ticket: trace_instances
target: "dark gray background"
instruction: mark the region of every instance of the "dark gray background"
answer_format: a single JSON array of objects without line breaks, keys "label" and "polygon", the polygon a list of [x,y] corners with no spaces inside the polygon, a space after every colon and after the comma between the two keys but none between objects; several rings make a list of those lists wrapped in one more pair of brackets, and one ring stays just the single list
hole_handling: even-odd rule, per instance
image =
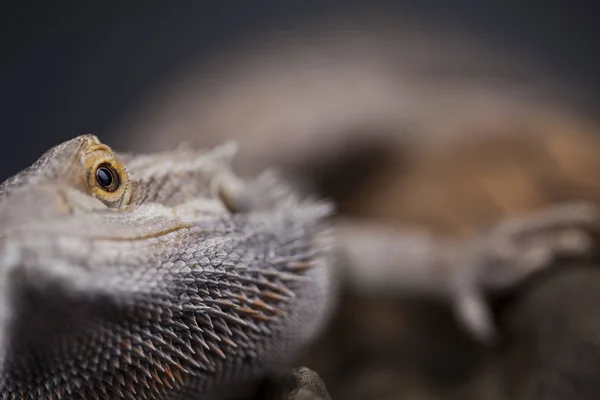
[{"label": "dark gray background", "polygon": [[417,5],[404,1],[286,1],[282,0],[229,2],[181,1],[162,2],[152,1],[16,1],[2,6],[0,83],[2,134],[1,138],[0,179],[4,178],[29,164],[48,148],[58,142],[86,132],[98,133],[105,139],[108,131],[152,89],[154,84],[167,77],[191,56],[210,54],[247,36],[314,16],[340,13],[351,8],[368,9],[387,7],[392,12],[420,14],[428,19],[450,21],[503,46],[511,46],[530,52],[553,72],[587,91],[594,106],[599,101],[600,38],[597,8],[593,2],[571,1],[530,1],[422,0]]}]

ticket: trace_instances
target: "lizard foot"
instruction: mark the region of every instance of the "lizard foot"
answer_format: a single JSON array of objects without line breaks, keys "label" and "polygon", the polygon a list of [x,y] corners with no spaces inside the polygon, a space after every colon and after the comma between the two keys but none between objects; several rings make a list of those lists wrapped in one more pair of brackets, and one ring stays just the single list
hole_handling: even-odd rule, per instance
[{"label": "lizard foot", "polygon": [[266,398],[274,400],[331,400],[327,390],[323,382],[317,373],[305,367],[301,367],[292,370],[288,373],[271,378],[267,385],[267,395],[260,398]]},{"label": "lizard foot", "polygon": [[600,231],[600,211],[596,207],[586,203],[569,203],[564,205],[550,207],[540,211],[504,221],[489,232],[467,243],[457,262],[461,263],[456,270],[460,271],[453,281],[454,303],[460,322],[478,339],[485,343],[491,343],[495,338],[495,328],[485,298],[485,292],[497,291],[514,287],[537,272],[552,266],[558,260],[566,259],[581,260],[593,256],[594,245]]}]

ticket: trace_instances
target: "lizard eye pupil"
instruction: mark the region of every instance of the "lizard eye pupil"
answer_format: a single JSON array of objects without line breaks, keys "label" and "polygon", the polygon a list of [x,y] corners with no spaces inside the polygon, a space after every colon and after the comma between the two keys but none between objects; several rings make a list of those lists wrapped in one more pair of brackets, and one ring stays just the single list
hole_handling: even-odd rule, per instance
[{"label": "lizard eye pupil", "polygon": [[119,178],[117,173],[112,166],[104,164],[98,167],[96,171],[96,180],[99,186],[104,190],[109,192],[113,192],[118,188],[119,184]]}]

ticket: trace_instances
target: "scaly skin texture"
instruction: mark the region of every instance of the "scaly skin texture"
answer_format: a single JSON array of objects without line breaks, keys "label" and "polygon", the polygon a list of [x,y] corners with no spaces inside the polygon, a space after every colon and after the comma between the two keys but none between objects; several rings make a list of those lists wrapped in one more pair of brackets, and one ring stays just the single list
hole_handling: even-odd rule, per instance
[{"label": "scaly skin texture", "polygon": [[[249,394],[254,381],[288,363],[299,350],[317,334],[330,309],[333,288],[329,234],[323,220],[332,210],[328,204],[301,200],[267,174],[250,183],[237,178],[228,167],[235,149],[229,144],[204,153],[184,149],[142,156],[116,155],[93,135],[83,135],[50,149],[37,162],[0,186],[0,280],[2,287],[0,349],[0,399],[106,398],[155,399],[221,399],[232,395]],[[96,172],[105,167],[117,187],[107,190],[97,181]]]},{"label": "scaly skin texture", "polygon": [[[329,203],[299,199],[292,190],[268,172],[249,182],[234,175],[229,166],[236,147],[229,144],[204,152],[184,149],[144,155],[116,155],[93,135],[84,135],[52,148],[33,165],[0,185],[0,399],[203,399],[256,398],[329,400],[326,388],[315,373],[305,368],[290,371],[295,356],[316,336],[332,309],[340,279],[366,292],[415,293],[424,298],[439,298],[452,304],[462,325],[479,339],[488,342],[496,337],[486,296],[491,292],[511,289],[560,258],[590,255],[600,224],[597,209],[583,204],[569,204],[503,222],[490,230],[466,241],[451,241],[410,230],[400,230],[364,221],[336,220],[336,249],[335,253],[326,217],[332,212]],[[335,255],[344,254],[343,275],[334,266]],[[264,383],[278,377],[282,378],[270,387]]]}]

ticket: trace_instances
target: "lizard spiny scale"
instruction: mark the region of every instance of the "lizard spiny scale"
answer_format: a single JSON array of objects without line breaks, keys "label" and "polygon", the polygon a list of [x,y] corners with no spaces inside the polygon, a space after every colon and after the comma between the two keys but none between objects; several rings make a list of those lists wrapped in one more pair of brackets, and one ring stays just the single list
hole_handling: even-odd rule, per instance
[{"label": "lizard spiny scale", "polygon": [[[85,398],[186,400],[191,399],[218,400],[237,393],[229,392],[260,378],[289,360],[316,334],[328,315],[334,284],[330,267],[329,239],[323,220],[331,210],[321,203],[300,201],[292,191],[279,188],[272,180],[243,181],[230,170],[233,147],[198,152],[188,149],[145,155],[117,155],[91,135],[84,135],[48,151],[31,167],[0,185],[0,283],[11,288],[2,297],[9,315],[0,323],[0,395],[4,398]],[[109,163],[126,185],[106,194],[89,178],[95,166]]]}]

